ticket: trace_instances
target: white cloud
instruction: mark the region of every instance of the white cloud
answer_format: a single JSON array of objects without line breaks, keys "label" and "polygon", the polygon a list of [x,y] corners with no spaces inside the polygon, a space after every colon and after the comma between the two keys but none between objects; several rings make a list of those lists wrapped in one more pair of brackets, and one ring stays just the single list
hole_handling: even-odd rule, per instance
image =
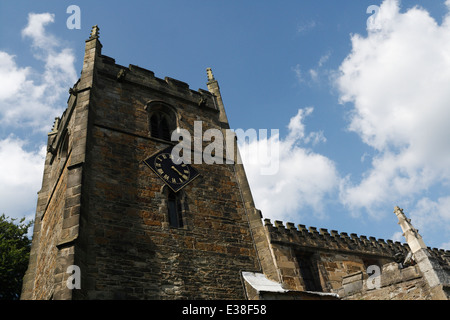
[{"label": "white cloud", "polygon": [[37,151],[25,152],[26,141],[11,136],[3,140],[0,140],[0,167],[3,168],[0,172],[0,207],[0,212],[12,217],[21,217],[25,215],[29,215],[35,211],[37,196],[37,192],[40,188],[42,179],[46,150],[45,145]]},{"label": "white cloud", "polygon": [[334,164],[331,160],[310,150],[307,146],[308,143],[322,142],[326,140],[321,133],[305,133],[304,119],[313,112],[313,107],[304,109],[300,109],[296,116],[292,117],[288,125],[289,133],[285,139],[272,139],[269,144],[278,144],[273,149],[278,150],[280,154],[272,154],[272,157],[279,156],[279,164],[277,174],[269,175],[261,175],[261,168],[264,164],[249,163],[252,154],[257,154],[261,148],[266,148],[268,141],[264,139],[250,141],[246,146],[242,140],[239,146],[249,182],[252,190],[256,206],[262,210],[264,216],[271,219],[297,221],[299,211],[309,209],[319,217],[324,215],[323,210],[329,195],[336,190],[339,183],[339,177]]},{"label": "white cloud", "polygon": [[445,196],[434,201],[427,197],[423,197],[416,203],[415,207],[411,209],[410,214],[413,224],[419,231],[420,234],[424,237],[431,235],[435,232],[441,232],[444,238],[450,238],[450,196]]},{"label": "white cloud", "polygon": [[439,247],[440,249],[449,250],[450,250],[450,241],[448,242],[442,243]]},{"label": "white cloud", "polygon": [[305,127],[303,123],[305,117],[309,116],[314,111],[314,107],[310,107],[303,109],[299,109],[297,115],[290,119],[290,121],[288,125],[289,133],[286,140],[290,145],[294,145],[302,140],[307,144],[311,142],[314,145],[321,142],[326,142],[326,138],[324,137],[323,132],[312,132],[306,135],[305,131]]},{"label": "white cloud", "polygon": [[291,69],[294,71],[296,79],[297,79],[298,83],[302,83],[306,80],[303,77],[303,73],[299,64],[296,65],[296,66]]},{"label": "white cloud", "polygon": [[26,82],[30,72],[29,68],[18,68],[15,62],[15,57],[8,54],[0,51],[0,101],[12,98],[23,88]]},{"label": "white cloud", "polygon": [[317,82],[319,77],[318,72],[318,71],[314,69],[310,69],[309,72],[311,79],[315,82]]},{"label": "white cloud", "polygon": [[331,56],[331,52],[327,52],[325,55],[321,56],[318,62],[318,66],[319,68],[323,66],[329,59]]},{"label": "white cloud", "polygon": [[394,0],[384,0],[374,22],[377,27],[369,30],[367,36],[351,35],[352,51],[340,66],[340,73],[336,80],[342,103],[349,103],[352,107],[351,120],[349,129],[359,135],[362,141],[376,150],[371,169],[364,174],[358,184],[348,178],[342,186],[341,200],[350,208],[356,211],[364,209],[374,216],[379,214],[378,209],[387,204],[393,206],[408,201],[412,201],[431,186],[450,183],[450,125],[450,92],[448,88],[450,81],[450,16],[446,17],[441,26],[424,9],[417,7],[410,9],[404,13],[400,13],[399,2]]},{"label": "white cloud", "polygon": [[31,39],[35,58],[44,63],[44,71],[41,75],[30,67],[22,67],[17,65],[14,55],[0,51],[0,124],[13,128],[27,128],[32,130],[45,131],[49,130],[51,126],[50,119],[60,115],[64,109],[67,88],[71,87],[77,79],[74,63],[76,58],[70,48],[61,48],[56,37],[45,32],[45,26],[54,21],[54,16],[48,13],[38,14],[30,13],[28,17],[28,25],[21,31],[24,38]]},{"label": "white cloud", "polygon": [[403,243],[405,242],[405,238],[403,237],[403,233],[400,231],[396,232],[389,238],[394,241],[403,242]]},{"label": "white cloud", "polygon": [[[298,64],[294,67],[292,69],[294,72],[296,77],[299,84],[303,84],[306,83],[311,84],[311,81],[315,83],[319,81],[321,75],[325,74],[328,75],[328,70],[323,68],[323,67],[327,61],[328,61],[331,56],[331,52],[327,52],[327,53],[320,57],[318,61],[316,66],[314,68],[310,68],[306,74],[302,71],[300,64]],[[307,75],[309,75],[309,80],[307,76]]]},{"label": "white cloud", "polygon": [[4,132],[13,132],[7,137],[0,137],[0,196],[0,212],[12,217],[33,217],[36,208],[37,194],[41,186],[46,150],[45,146],[36,148],[32,146],[42,143],[31,142],[20,136],[25,131],[28,137],[35,133],[43,133],[42,138],[51,129],[54,117],[60,116],[66,106],[68,88],[74,84],[77,78],[74,65],[75,57],[71,49],[64,47],[59,39],[46,31],[46,26],[54,22],[54,15],[47,13],[38,14],[30,13],[28,17],[28,23],[21,32],[24,40],[31,40],[32,53],[38,64],[43,65],[43,72],[38,72],[35,67],[27,66],[20,66],[17,62],[16,55],[0,51],[0,124]]},{"label": "white cloud", "polygon": [[22,37],[30,37],[32,40],[32,45],[37,48],[47,50],[57,46],[58,42],[56,38],[52,35],[46,33],[45,26],[49,24],[54,22],[54,14],[46,13],[38,14],[30,13],[28,17],[28,24],[22,31]]},{"label": "white cloud", "polygon": [[301,24],[297,26],[297,32],[300,34],[304,34],[315,28],[317,24],[316,23],[314,20],[309,20],[311,21],[304,22]]}]

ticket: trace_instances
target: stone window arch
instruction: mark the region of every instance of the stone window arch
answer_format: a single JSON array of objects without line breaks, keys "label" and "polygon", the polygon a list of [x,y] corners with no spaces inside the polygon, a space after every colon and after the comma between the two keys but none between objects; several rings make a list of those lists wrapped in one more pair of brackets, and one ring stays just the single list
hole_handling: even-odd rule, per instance
[{"label": "stone window arch", "polygon": [[188,209],[187,202],[187,198],[186,193],[182,190],[178,192],[175,192],[165,185],[161,189],[161,193],[163,200],[161,204],[160,211],[164,213],[164,218],[163,225],[167,228],[186,228],[186,217]]},{"label": "stone window arch", "polygon": [[150,101],[146,104],[146,108],[148,115],[149,133],[151,137],[167,141],[171,141],[171,136],[173,131],[177,128],[178,124],[178,115],[175,108],[168,104],[164,102],[160,101]]}]

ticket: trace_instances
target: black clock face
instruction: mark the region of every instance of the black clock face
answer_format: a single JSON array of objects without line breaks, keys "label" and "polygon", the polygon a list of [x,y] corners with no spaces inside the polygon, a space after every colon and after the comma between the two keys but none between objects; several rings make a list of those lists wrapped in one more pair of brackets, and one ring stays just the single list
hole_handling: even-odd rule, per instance
[{"label": "black clock face", "polygon": [[176,192],[180,190],[199,175],[197,171],[188,164],[180,163],[174,160],[171,153],[171,147],[157,153],[144,161],[171,189]]},{"label": "black clock face", "polygon": [[171,154],[167,153],[160,153],[154,160],[154,166],[161,177],[166,181],[175,184],[182,184],[189,180],[190,172],[186,164],[177,165],[173,162]]}]

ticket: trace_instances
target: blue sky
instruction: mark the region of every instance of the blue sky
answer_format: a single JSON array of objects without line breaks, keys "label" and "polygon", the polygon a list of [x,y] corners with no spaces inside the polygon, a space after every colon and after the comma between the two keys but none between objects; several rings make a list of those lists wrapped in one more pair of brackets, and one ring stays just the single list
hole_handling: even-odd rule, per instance
[{"label": "blue sky", "polygon": [[[192,89],[206,88],[206,68],[211,67],[220,86],[231,128],[280,129],[280,171],[274,176],[260,176],[257,166],[246,166],[256,203],[265,217],[344,232],[404,241],[393,210],[396,205],[403,208],[430,247],[450,248],[450,172],[447,168],[450,158],[449,130],[446,124],[450,118],[450,96],[447,92],[450,81],[450,24],[446,19],[448,12],[446,1],[343,0],[246,1],[14,1],[0,1],[0,181],[0,211],[10,216],[34,216],[36,193],[40,188],[47,132],[66,106],[68,88],[76,81],[81,71],[85,42],[93,25],[99,24],[103,53],[116,59],[116,63],[124,65],[134,64],[152,70],[160,79],[168,76],[188,83]],[[81,11],[81,29],[68,29],[66,23],[70,15],[65,10],[71,5],[78,5]],[[371,4],[379,7],[375,13],[366,13]]]}]

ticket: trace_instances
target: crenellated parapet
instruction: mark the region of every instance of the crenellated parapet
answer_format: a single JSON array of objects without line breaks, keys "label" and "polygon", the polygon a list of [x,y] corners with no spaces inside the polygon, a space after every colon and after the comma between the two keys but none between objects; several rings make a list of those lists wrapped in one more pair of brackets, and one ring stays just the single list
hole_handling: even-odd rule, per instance
[{"label": "crenellated parapet", "polygon": [[450,251],[442,249],[427,247],[428,252],[432,258],[436,259],[440,266],[450,274]]},{"label": "crenellated parapet", "polygon": [[264,223],[271,243],[275,243],[290,246],[308,248],[319,250],[337,251],[349,253],[355,253],[374,256],[380,256],[389,258],[393,258],[398,253],[407,254],[409,250],[409,246],[403,243],[395,242],[391,240],[377,239],[373,237],[368,237],[364,235],[359,236],[354,233],[349,234],[345,232],[339,232],[335,230],[328,231],[327,229],[312,227],[307,228],[306,226],[301,224],[296,227],[294,223],[289,222],[285,225],[280,220],[273,223],[268,219],[264,219]]},{"label": "crenellated parapet", "polygon": [[219,111],[217,104],[218,104],[213,94],[206,90],[200,89],[196,91],[191,89],[187,83],[170,77],[165,77],[164,79],[156,77],[154,72],[136,65],[131,64],[127,67],[117,64],[113,58],[101,54],[97,62],[97,70],[102,76],[121,83],[126,83],[157,91],[167,96],[172,96],[192,103],[201,108],[205,108],[217,112]]}]

